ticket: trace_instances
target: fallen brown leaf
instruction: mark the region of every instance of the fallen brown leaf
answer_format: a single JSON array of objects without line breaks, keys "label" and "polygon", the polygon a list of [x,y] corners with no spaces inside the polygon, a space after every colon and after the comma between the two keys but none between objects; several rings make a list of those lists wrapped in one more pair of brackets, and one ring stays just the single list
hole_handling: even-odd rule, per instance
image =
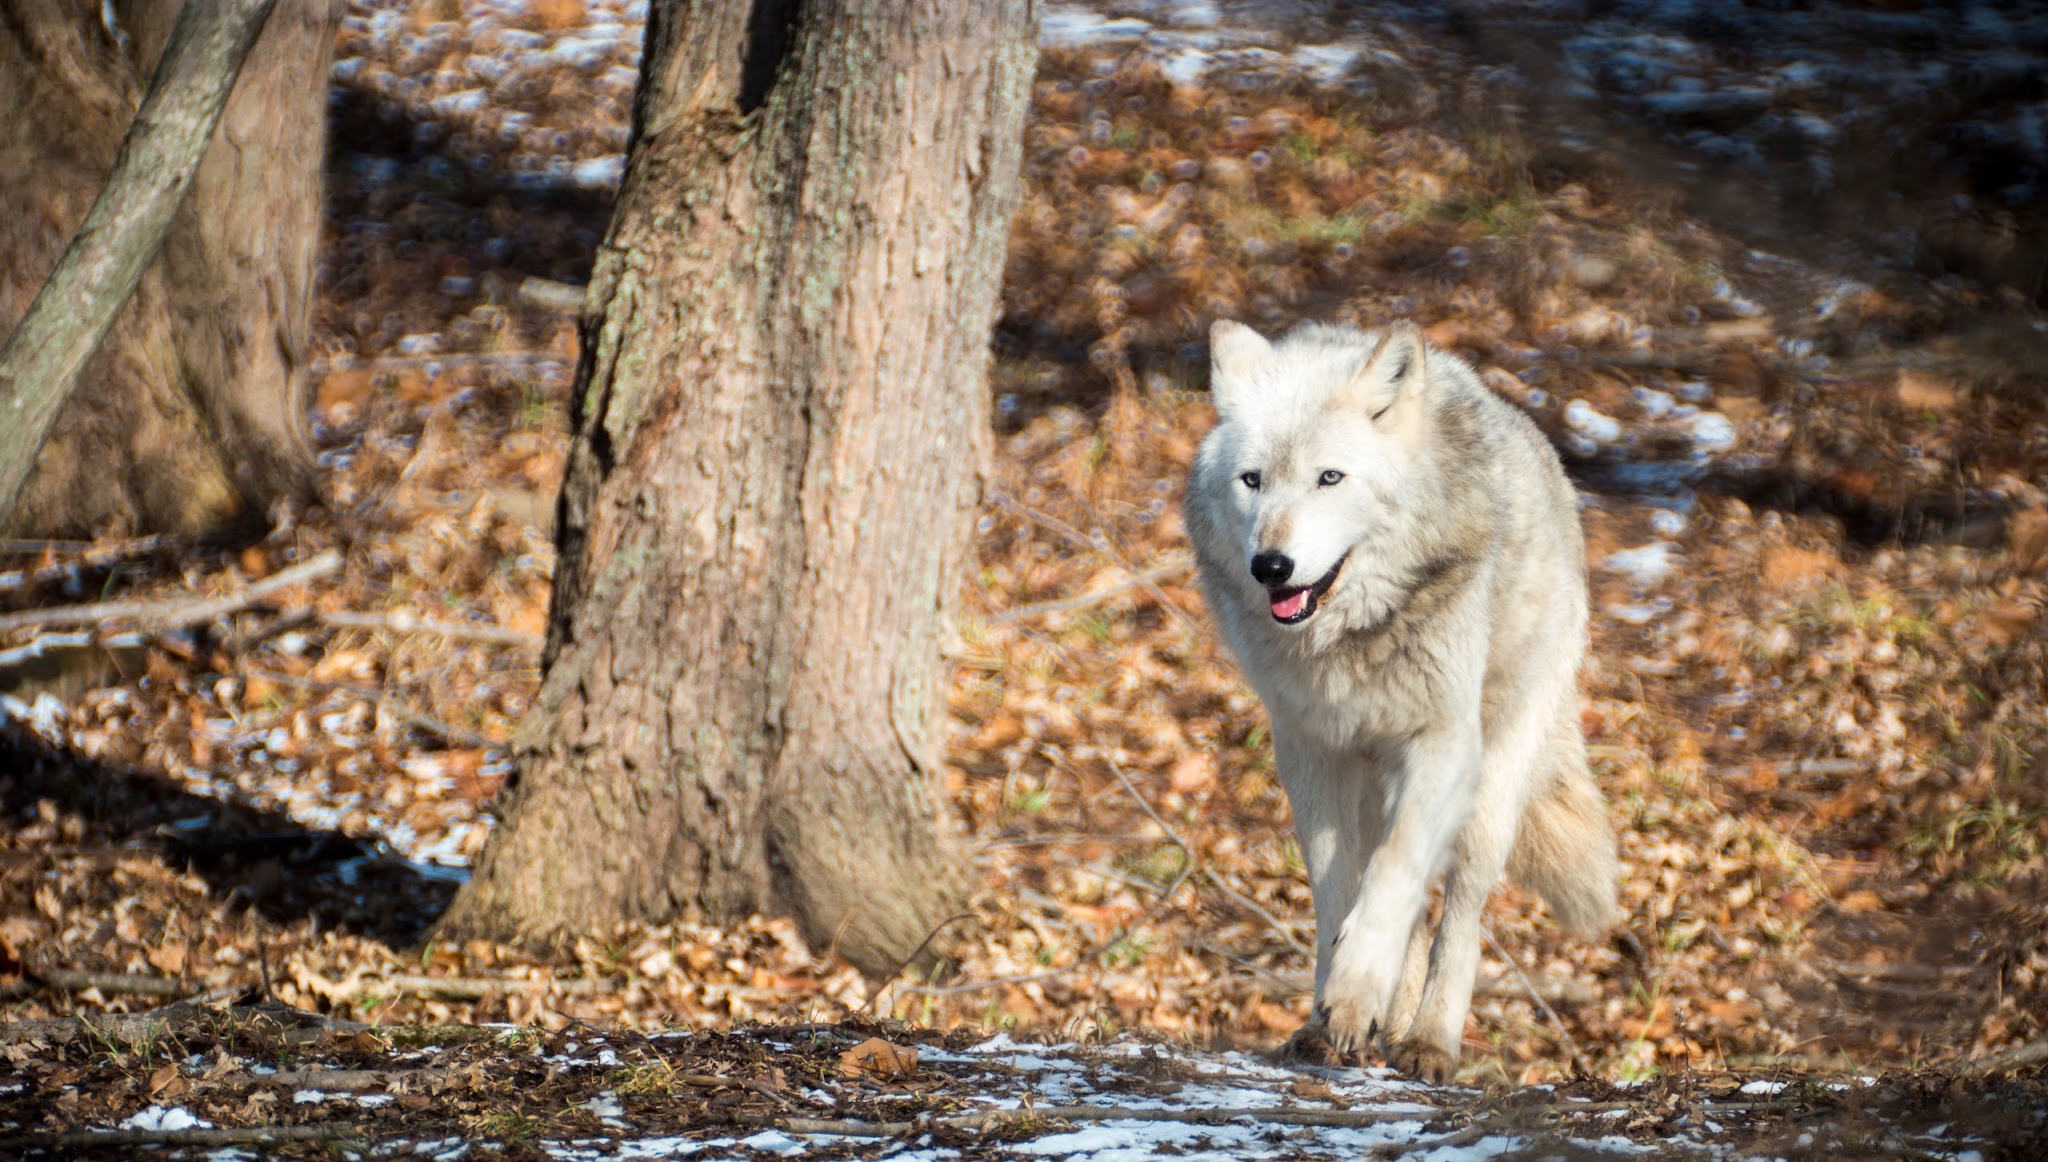
[{"label": "fallen brown leaf", "polygon": [[846,1077],[874,1076],[894,1078],[916,1073],[917,1050],[913,1047],[898,1045],[878,1037],[872,1037],[845,1051],[840,1058],[840,1073]]}]

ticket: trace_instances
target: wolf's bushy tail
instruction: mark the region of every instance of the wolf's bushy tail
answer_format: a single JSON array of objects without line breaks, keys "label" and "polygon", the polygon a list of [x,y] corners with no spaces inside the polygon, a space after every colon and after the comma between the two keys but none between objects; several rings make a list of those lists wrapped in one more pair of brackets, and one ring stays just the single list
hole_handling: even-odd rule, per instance
[{"label": "wolf's bushy tail", "polygon": [[1601,794],[1587,766],[1583,741],[1576,724],[1576,706],[1571,704],[1552,733],[1547,771],[1539,772],[1540,785],[1525,809],[1507,867],[1511,878],[1543,897],[1563,927],[1584,936],[1598,935],[1616,919],[1618,865],[1616,845]]}]

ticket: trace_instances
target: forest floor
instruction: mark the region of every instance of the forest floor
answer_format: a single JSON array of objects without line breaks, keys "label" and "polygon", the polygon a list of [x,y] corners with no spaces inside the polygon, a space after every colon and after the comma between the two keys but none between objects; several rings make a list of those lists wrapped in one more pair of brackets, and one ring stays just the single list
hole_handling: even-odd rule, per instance
[{"label": "forest floor", "polygon": [[[1890,231],[1826,230],[1776,193],[1777,172],[1686,169],[1704,145],[1619,102],[1566,125],[1510,70],[1400,5],[1050,5],[996,351],[997,448],[953,684],[948,780],[987,889],[941,939],[942,968],[875,985],[777,919],[619,929],[550,958],[423,938],[489,832],[489,805],[536,687],[581,284],[609,213],[638,57],[638,6],[618,0],[353,3],[337,65],[316,420],[326,500],[259,543],[228,546],[121,538],[0,548],[0,1053],[0,1136],[70,1154],[66,1131],[165,1132],[164,1118],[308,1126],[307,1139],[444,1155],[468,1141],[565,1158],[659,1130],[738,1157],[789,1153],[802,1121],[911,1123],[938,1153],[1128,1151],[1085,1113],[1048,1138],[1068,1105],[1357,1112],[1240,1141],[1185,1117],[1143,1149],[1341,1156],[1396,1143],[1570,1154],[1603,1138],[1795,1154],[2020,1156],[2045,1133],[2040,1081],[1982,1067],[2048,1036],[2048,327],[1994,267],[1945,275]],[[1623,846],[1625,929],[1599,945],[1570,940],[1513,888],[1496,897],[1459,1089],[1411,1090],[1372,1070],[1282,1074],[1254,1057],[1300,1025],[1314,961],[1309,899],[1257,703],[1208,627],[1177,518],[1182,474],[1207,423],[1205,327],[1227,316],[1275,333],[1308,318],[1374,323],[1411,316],[1552,434],[1582,490],[1595,607],[1582,717]],[[1649,52],[1711,92],[1760,85],[1658,33],[1573,51]],[[90,609],[63,623],[33,610],[118,600],[150,602],[145,620]],[[1949,191],[1931,192],[1948,240],[1972,244]],[[835,1158],[884,1149],[842,1136],[804,1140]],[[1834,115],[1793,92],[1791,115]]]}]

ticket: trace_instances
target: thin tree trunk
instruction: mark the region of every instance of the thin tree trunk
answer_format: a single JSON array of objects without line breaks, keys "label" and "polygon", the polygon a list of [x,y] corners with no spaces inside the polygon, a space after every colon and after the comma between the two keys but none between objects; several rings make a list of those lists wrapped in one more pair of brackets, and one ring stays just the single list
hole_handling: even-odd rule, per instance
[{"label": "thin tree trunk", "polygon": [[[8,346],[33,361],[0,385],[0,406],[21,403],[0,452],[0,530],[37,535],[128,531],[195,531],[260,516],[274,501],[311,495],[311,457],[302,415],[309,386],[303,372],[324,158],[326,82],[339,8],[335,0],[297,0],[281,7],[254,44],[219,42],[248,57],[223,114],[219,100],[234,73],[220,53],[179,82],[188,92],[212,82],[210,99],[175,98],[135,126],[134,141],[122,147],[145,78],[163,57],[167,83],[181,72],[165,53],[175,21],[217,25],[230,16],[259,20],[270,0],[187,6],[139,0],[103,5],[63,0],[19,0],[0,9],[0,103],[17,112],[0,123],[0,331],[24,313],[74,230],[81,230],[79,253],[56,274],[57,326],[23,317]],[[150,120],[183,128],[185,154],[174,157],[144,145]],[[115,168],[116,146],[142,185],[95,202]],[[108,246],[124,224],[152,217],[142,230]],[[151,233],[164,240],[162,257],[152,264]],[[206,148],[194,169],[191,147]]]},{"label": "thin tree trunk", "polygon": [[444,933],[530,939],[601,928],[613,920],[793,913],[809,939],[876,973],[891,970],[958,904],[966,879],[937,777],[943,712],[942,629],[960,587],[989,444],[985,369],[1034,56],[1035,3],[689,3],[653,4],[629,172],[593,278],[571,460],[561,502],[560,557],[543,687],[499,828],[443,923]]}]

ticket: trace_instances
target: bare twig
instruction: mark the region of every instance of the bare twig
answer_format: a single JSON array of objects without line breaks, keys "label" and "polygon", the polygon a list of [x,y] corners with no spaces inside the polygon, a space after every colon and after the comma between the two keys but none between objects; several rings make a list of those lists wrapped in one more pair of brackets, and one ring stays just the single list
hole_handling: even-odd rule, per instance
[{"label": "bare twig", "polygon": [[1573,1062],[1582,1061],[1580,1049],[1549,1002],[1539,993],[1523,972],[1518,963],[1506,954],[1485,926],[1481,924],[1481,932],[1490,948],[1506,964],[1521,982],[1527,991],[1527,995],[1538,1005],[1549,1018],[1570,1053]]},{"label": "bare twig", "polygon": [[1130,589],[1149,585],[1187,571],[1192,562],[1190,558],[1180,558],[1159,565],[1102,588],[1073,597],[1029,604],[998,611],[988,615],[987,620],[994,624],[1028,620],[1055,613],[1071,612],[1094,607]]},{"label": "bare twig", "polygon": [[146,629],[158,632],[197,624],[260,604],[277,593],[335,573],[342,567],[342,558],[333,550],[325,550],[311,559],[251,583],[236,592],[221,597],[115,601],[23,611],[0,616],[0,632],[29,627],[62,626],[102,626],[111,622],[133,620]]},{"label": "bare twig", "polygon": [[182,997],[190,991],[191,984],[168,978],[141,974],[77,971],[61,969],[30,969],[25,970],[23,981],[6,987],[9,995],[22,995],[43,989],[66,992],[81,992],[96,988],[105,993],[165,997]]},{"label": "bare twig", "polygon": [[898,975],[920,956],[941,930],[959,921],[976,918],[972,912],[955,913],[933,926],[915,948],[898,962],[893,969],[882,978],[882,982],[868,995],[860,1008],[860,1012],[867,1012]]},{"label": "bare twig", "polygon": [[493,644],[537,649],[545,642],[542,635],[487,624],[459,622],[423,617],[404,611],[381,613],[340,612],[316,612],[316,619],[328,626],[400,633],[427,633],[453,640],[467,640]]},{"label": "bare twig", "polygon": [[386,977],[360,980],[356,986],[354,996],[400,994],[458,1001],[473,1001],[497,994],[556,993],[567,996],[581,996],[616,991],[624,987],[623,982],[608,978],[495,978],[439,977],[410,974],[400,974]]},{"label": "bare twig", "polygon": [[1272,915],[1269,911],[1227,883],[1211,869],[1204,866],[1201,873],[1204,879],[1221,891],[1235,903],[1261,921],[1295,952],[1312,957],[1315,952],[1294,935],[1289,924]]},{"label": "bare twig", "polygon": [[758,1080],[699,1074],[671,1073],[668,1079],[678,1084],[699,1088],[732,1088],[745,1089],[767,1097],[783,1108],[788,1108],[790,1103],[787,1097],[769,1085]]},{"label": "bare twig", "polygon": [[1963,1066],[1963,1072],[1972,1075],[1982,1075],[1999,1072],[2007,1072],[2039,1066],[2048,1062],[2048,1034],[2021,1046],[1974,1059]]},{"label": "bare twig", "polygon": [[1862,965],[1838,961],[1822,961],[1821,965],[1837,975],[1892,982],[1934,984],[1952,983],[1981,971],[1976,965],[1932,965],[1910,962]]},{"label": "bare twig", "polygon": [[72,650],[111,650],[140,648],[148,641],[144,635],[133,633],[105,635],[84,631],[39,635],[23,646],[0,651],[0,672],[5,672],[41,659],[49,654]]},{"label": "bare twig", "polygon": [[1024,504],[1002,492],[990,496],[994,503],[1033,523],[1059,535],[1073,544],[1102,555],[1137,579],[1137,583],[1163,608],[1189,627],[1194,625],[1192,618],[1140,571],[1109,545],[1089,537],[1065,522]]},{"label": "bare twig", "polygon": [[536,277],[528,277],[522,281],[516,292],[518,300],[527,305],[568,315],[581,315],[588,291],[587,287]]},{"label": "bare twig", "polygon": [[378,688],[358,684],[307,678],[272,671],[253,669],[246,671],[247,676],[294,687],[343,693],[378,703],[386,708],[402,722],[461,745],[478,749],[503,749],[506,743],[410,709],[397,700],[396,696]]},{"label": "bare twig", "polygon": [[1150,818],[1165,831],[1167,838],[1184,852],[1189,867],[1200,872],[1208,882],[1217,887],[1235,902],[1255,916],[1261,919],[1295,951],[1307,955],[1314,954],[1292,934],[1283,923],[1262,907],[1227,884],[1201,864],[1197,853],[1152,806],[1138,790],[1133,782],[1113,759],[1105,759],[1109,768],[1127,792]]}]

